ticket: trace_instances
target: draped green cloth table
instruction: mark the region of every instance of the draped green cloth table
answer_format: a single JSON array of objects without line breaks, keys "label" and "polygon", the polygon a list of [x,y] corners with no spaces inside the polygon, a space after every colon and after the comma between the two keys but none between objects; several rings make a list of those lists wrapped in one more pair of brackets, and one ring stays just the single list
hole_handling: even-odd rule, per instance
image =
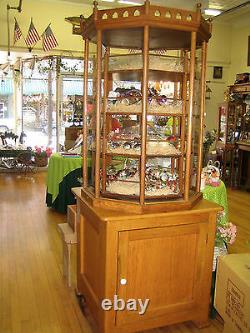
[{"label": "draped green cloth table", "polygon": [[224,215],[222,218],[224,223],[228,222],[228,210],[227,193],[225,184],[221,181],[220,185],[216,187],[215,187],[208,185],[201,191],[203,194],[203,198],[214,202],[218,204],[224,208]]},{"label": "draped green cloth table", "polygon": [[62,213],[66,213],[67,209],[67,205],[73,204],[75,203],[75,199],[71,191],[71,188],[81,186],[81,184],[79,180],[82,176],[82,157],[68,156],[63,156],[58,153],[54,153],[56,154],[52,154],[49,160],[47,180],[47,188],[46,203],[48,207],[51,207]]},{"label": "draped green cloth table", "polygon": [[[224,215],[222,218],[223,224],[228,222],[228,208],[227,193],[225,185],[222,181],[218,187],[215,187],[208,185],[201,191],[203,194],[203,198],[208,199],[206,200],[212,201],[218,204],[224,208]],[[227,251],[226,247],[221,249],[216,247],[215,248],[214,253],[213,264],[212,285],[211,290],[211,294],[212,302],[211,300],[212,308],[211,306],[210,317],[214,319],[216,315],[216,311],[213,305],[216,279],[216,271],[217,257],[220,255],[227,253]]]}]

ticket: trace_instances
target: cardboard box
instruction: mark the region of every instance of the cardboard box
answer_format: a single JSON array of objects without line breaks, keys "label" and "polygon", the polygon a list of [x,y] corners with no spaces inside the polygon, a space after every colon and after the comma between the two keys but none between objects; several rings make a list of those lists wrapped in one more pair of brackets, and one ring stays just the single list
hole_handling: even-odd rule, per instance
[{"label": "cardboard box", "polygon": [[250,253],[245,253],[243,254],[232,254],[220,257],[219,257],[216,276],[215,299],[214,305],[216,309],[225,322],[223,333],[250,333]]}]

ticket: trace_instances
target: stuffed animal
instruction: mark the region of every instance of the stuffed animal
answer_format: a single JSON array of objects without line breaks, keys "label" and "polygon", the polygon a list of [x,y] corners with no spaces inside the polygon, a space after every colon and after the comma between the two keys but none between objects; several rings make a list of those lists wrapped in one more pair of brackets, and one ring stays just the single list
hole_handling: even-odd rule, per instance
[{"label": "stuffed animal", "polygon": [[210,185],[211,186],[216,187],[220,185],[220,165],[219,161],[215,161],[214,163],[210,160],[205,168],[203,168],[203,171],[202,171],[205,177],[205,181],[206,185]]}]

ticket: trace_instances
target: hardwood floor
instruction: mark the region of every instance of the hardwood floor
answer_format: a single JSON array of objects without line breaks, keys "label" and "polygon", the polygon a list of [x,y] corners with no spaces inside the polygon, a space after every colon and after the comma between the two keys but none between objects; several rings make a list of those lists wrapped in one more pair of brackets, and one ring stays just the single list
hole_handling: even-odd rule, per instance
[{"label": "hardwood floor", "polygon": [[250,209],[250,193],[244,191],[228,190],[229,216],[229,221],[237,226],[237,237],[235,243],[231,246],[229,246],[229,253],[237,253],[250,252],[250,213],[249,215]]},{"label": "hardwood floor", "polygon": [[[34,175],[0,174],[0,251],[1,255],[0,266],[0,333],[79,333],[92,333],[93,331],[81,311],[74,293],[74,287],[68,288],[65,280],[62,276],[62,253],[61,242],[56,224],[65,222],[65,216],[47,208],[45,204],[45,185],[46,173],[40,172]],[[237,252],[250,251],[249,206],[250,193],[235,191],[229,191],[230,220],[238,226],[238,238],[235,244],[230,248],[230,252]],[[148,331],[148,333],[215,333],[222,332],[222,326],[218,320],[211,320],[211,326],[199,331],[191,322]]]},{"label": "hardwood floor", "polygon": [[0,201],[1,205],[0,216],[0,251],[1,255],[0,266],[0,333],[17,333],[21,332],[30,333],[56,333],[63,332],[67,333],[92,332],[87,321],[82,314],[74,295],[74,291],[67,288],[65,282],[62,278],[61,251],[61,241],[56,227],[58,223],[65,222],[65,216],[46,208],[45,201],[45,174],[37,173],[34,177],[12,174],[0,174]]}]

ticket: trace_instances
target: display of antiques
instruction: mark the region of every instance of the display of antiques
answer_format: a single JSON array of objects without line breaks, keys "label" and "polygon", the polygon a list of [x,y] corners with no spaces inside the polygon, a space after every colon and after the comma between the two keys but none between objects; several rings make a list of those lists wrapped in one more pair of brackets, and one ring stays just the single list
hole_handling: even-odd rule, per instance
[{"label": "display of antiques", "polygon": [[81,131],[82,127],[83,105],[83,96],[81,95],[72,95],[74,96],[69,96],[69,100],[63,104],[65,104],[65,109],[63,117],[65,123],[69,124],[69,126],[65,127],[65,139],[64,146],[66,151],[73,148],[75,144],[75,141],[78,137],[80,131]]},{"label": "display of antiques", "polygon": [[[157,209],[157,195],[162,207],[163,200],[168,209],[178,203],[178,207],[187,208],[200,197],[200,175],[202,167],[201,147],[202,143],[204,102],[203,85],[202,73],[198,64],[206,50],[201,50],[200,36],[193,46],[192,56],[190,50],[174,46],[175,50],[160,56],[156,48],[163,46],[167,51],[168,47],[160,37],[158,42],[151,42],[151,36],[148,40],[147,65],[145,71],[145,55],[141,50],[144,46],[140,43],[136,54],[127,54],[115,55],[112,48],[121,46],[125,49],[130,43],[125,36],[123,42],[119,42],[114,39],[106,49],[106,53],[100,64],[96,59],[93,69],[93,87],[96,87],[93,98],[96,102],[91,113],[88,111],[89,97],[87,93],[89,81],[85,77],[86,87],[86,96],[82,98],[86,122],[83,126],[83,137],[90,137],[82,148],[86,157],[91,155],[93,159],[93,166],[92,179],[87,181],[85,176],[84,188],[89,195],[103,199],[114,199],[111,204],[120,206],[119,199],[127,199],[139,204],[138,209],[145,210],[149,205],[151,209]],[[176,180],[177,184],[175,190],[155,191],[153,197],[146,181],[149,164],[149,159],[154,159],[156,170],[164,168],[169,175]],[[117,156],[124,158],[133,158],[138,167],[137,175],[132,188],[129,179],[109,180],[109,170],[113,168],[114,161]],[[191,172],[196,174],[195,182],[190,182]],[[106,31],[107,38],[113,38]],[[160,36],[161,30],[154,32]],[[86,166],[82,167],[87,175]],[[102,24],[107,22],[100,18]],[[86,143],[92,141],[91,147]],[[179,201],[174,203],[174,197]],[[195,53],[196,58],[191,58]]]},{"label": "display of antiques", "polygon": [[[83,172],[83,187],[76,193],[79,216],[77,224],[77,291],[81,304],[88,307],[100,333],[122,333],[141,331],[192,319],[200,328],[208,323],[213,254],[217,213],[221,207],[202,198],[200,190],[201,182],[205,95],[205,75],[207,44],[211,34],[211,25],[201,17],[200,6],[194,11],[156,6],[147,1],[142,5],[99,10],[95,1],[92,15],[80,21],[80,32],[84,41],[83,139]],[[133,298],[150,299],[149,305],[143,316],[129,309],[104,311],[103,300],[112,299],[117,296],[125,301]],[[92,79],[91,84],[88,75],[88,63],[90,55],[94,57]],[[93,109],[89,111],[88,84],[93,86]],[[211,180],[216,174],[211,169]]]},{"label": "display of antiques", "polygon": [[83,97],[80,95],[75,95],[71,97],[70,102],[68,102],[68,106],[70,103],[71,107],[70,109],[72,110],[69,114],[65,115],[64,120],[68,122],[68,123],[72,123],[72,126],[82,126],[82,122],[83,106]]},{"label": "display of antiques", "polygon": [[221,156],[222,163],[221,167],[222,171],[222,179],[227,185],[232,187],[237,186],[239,174],[239,160],[237,143],[243,141],[248,140],[249,134],[250,119],[249,114],[249,103],[248,101],[250,93],[250,83],[242,83],[229,86],[228,93],[228,101],[220,104],[218,115],[218,129],[217,148]]},{"label": "display of antiques", "polygon": [[25,171],[25,173],[28,171],[34,171],[35,167],[34,163],[32,159],[32,152],[30,147],[26,147],[23,143],[24,132],[21,133],[20,137],[11,131],[6,131],[4,132],[0,132],[1,143],[0,146],[0,168],[9,169],[15,169],[19,171]]}]

